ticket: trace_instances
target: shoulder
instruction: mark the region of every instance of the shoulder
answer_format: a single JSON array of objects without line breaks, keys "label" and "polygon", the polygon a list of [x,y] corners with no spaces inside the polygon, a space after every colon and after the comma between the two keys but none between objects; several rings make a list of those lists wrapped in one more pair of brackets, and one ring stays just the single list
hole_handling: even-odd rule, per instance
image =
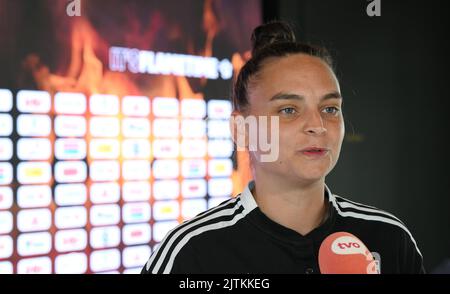
[{"label": "shoulder", "polygon": [[403,221],[391,213],[373,206],[371,206],[353,201],[338,195],[333,194],[333,204],[336,210],[340,216],[345,217],[357,218],[358,219],[377,222],[397,226],[407,231]]},{"label": "shoulder", "polygon": [[[193,218],[182,223],[167,233],[167,234],[158,247],[152,254],[144,269],[146,273],[172,273],[179,263],[186,267],[193,266],[195,256],[192,253],[192,243],[200,237],[207,237],[210,232],[214,232],[220,229],[226,228],[235,224],[244,216],[242,214],[243,208],[239,194],[237,197],[227,200],[216,206],[205,211]],[[200,247],[195,250],[202,250]],[[195,243],[200,245],[200,242]]]},{"label": "shoulder", "polygon": [[340,217],[347,218],[364,226],[371,226],[371,228],[376,228],[383,235],[387,238],[392,237],[396,238],[400,241],[408,243],[421,255],[420,251],[414,238],[404,222],[391,213],[373,206],[371,206],[356,202],[340,196],[333,194],[332,204]]}]

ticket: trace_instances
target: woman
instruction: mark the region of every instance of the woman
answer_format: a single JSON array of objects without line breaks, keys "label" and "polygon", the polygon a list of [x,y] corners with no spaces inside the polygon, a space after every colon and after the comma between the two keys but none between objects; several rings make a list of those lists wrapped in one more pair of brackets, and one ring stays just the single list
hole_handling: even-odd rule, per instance
[{"label": "woman", "polygon": [[[278,117],[278,146],[278,157],[273,161],[263,160],[261,148],[250,149],[250,159],[254,179],[240,195],[217,206],[180,225],[168,234],[143,268],[143,273],[316,273],[327,272],[327,261],[339,273],[340,259],[345,268],[340,272],[355,272],[352,262],[346,263],[350,255],[341,255],[333,248],[321,247],[327,237],[336,232],[350,233],[357,241],[347,243],[361,248],[367,245],[366,257],[375,258],[375,273],[424,273],[421,254],[411,234],[400,220],[391,214],[370,206],[362,205],[332,194],[325,184],[325,177],[334,167],[338,159],[344,135],[344,124],[339,84],[332,69],[331,59],[327,52],[323,49],[296,42],[291,28],[283,22],[272,22],[256,28],[252,36],[253,49],[252,57],[241,70],[234,88],[233,101],[234,108],[233,117]],[[232,126],[235,142],[244,142],[245,147],[249,147],[250,138],[243,125],[235,122]],[[345,242],[337,244],[345,249]]]}]

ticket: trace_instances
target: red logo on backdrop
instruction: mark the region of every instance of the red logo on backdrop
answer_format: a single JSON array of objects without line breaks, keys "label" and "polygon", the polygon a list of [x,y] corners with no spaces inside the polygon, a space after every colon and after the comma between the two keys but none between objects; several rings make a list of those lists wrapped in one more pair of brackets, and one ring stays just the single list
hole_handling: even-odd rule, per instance
[{"label": "red logo on backdrop", "polygon": [[26,105],[28,106],[32,106],[37,107],[41,105],[41,101],[40,101],[37,99],[29,99],[26,101]]},{"label": "red logo on backdrop", "polygon": [[43,268],[40,266],[37,265],[28,267],[27,266],[26,273],[30,274],[33,273],[38,273],[42,272]]},{"label": "red logo on backdrop", "polygon": [[193,186],[189,186],[189,191],[196,191],[200,188],[198,186],[192,185]]},{"label": "red logo on backdrop", "polygon": [[65,238],[63,242],[65,243],[63,244],[76,244],[78,241],[78,239],[74,237],[68,237],[70,238]]},{"label": "red logo on backdrop", "polygon": [[131,234],[132,237],[139,237],[143,235],[142,231],[138,230],[134,230],[136,231],[132,231]]},{"label": "red logo on backdrop", "polygon": [[77,173],[77,169],[73,168],[69,168],[64,170],[64,175],[76,175]]}]

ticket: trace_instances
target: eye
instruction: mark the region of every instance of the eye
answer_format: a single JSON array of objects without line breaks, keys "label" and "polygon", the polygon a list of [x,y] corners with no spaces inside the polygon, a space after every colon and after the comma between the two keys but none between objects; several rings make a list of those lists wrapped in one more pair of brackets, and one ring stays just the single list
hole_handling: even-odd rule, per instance
[{"label": "eye", "polygon": [[297,111],[295,108],[291,107],[286,107],[282,109],[278,112],[281,114],[288,115],[292,115],[298,112]]},{"label": "eye", "polygon": [[332,106],[328,107],[326,107],[322,110],[327,114],[336,115],[338,114],[340,110],[336,107]]}]

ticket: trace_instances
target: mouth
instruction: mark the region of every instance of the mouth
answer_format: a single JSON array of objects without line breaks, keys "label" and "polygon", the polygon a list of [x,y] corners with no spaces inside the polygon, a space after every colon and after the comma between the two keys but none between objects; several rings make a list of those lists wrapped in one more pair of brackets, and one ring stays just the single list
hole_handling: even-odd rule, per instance
[{"label": "mouth", "polygon": [[316,147],[312,146],[314,147],[308,147],[301,150],[300,149],[300,153],[309,157],[316,158],[322,157],[322,156],[326,155],[329,151],[329,149],[322,147]]}]

